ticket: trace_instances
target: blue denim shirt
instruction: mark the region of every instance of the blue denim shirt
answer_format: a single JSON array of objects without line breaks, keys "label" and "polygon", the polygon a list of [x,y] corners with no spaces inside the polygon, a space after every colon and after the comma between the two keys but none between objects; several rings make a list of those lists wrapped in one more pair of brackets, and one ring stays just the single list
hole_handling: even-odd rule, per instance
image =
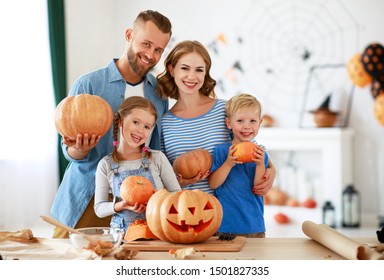
[{"label": "blue denim shirt", "polygon": [[[79,160],[75,160],[70,157],[67,152],[67,146],[62,143],[62,148],[64,155],[69,161],[68,165],[52,206],[50,215],[59,221],[71,227],[75,227],[95,193],[95,174],[98,162],[106,155],[111,153],[113,148],[112,127],[100,140],[96,147],[90,151],[86,158]],[[126,83],[117,68],[114,59],[105,67],[84,75],[75,81],[69,95],[77,95],[83,93],[87,93],[100,96],[106,100],[111,106],[115,114],[125,97]],[[151,74],[147,74],[144,81],[144,96],[148,99],[155,105],[158,116],[156,126],[153,132],[150,147],[160,151],[161,116],[168,110],[168,99],[163,100],[157,94],[157,79]]]}]

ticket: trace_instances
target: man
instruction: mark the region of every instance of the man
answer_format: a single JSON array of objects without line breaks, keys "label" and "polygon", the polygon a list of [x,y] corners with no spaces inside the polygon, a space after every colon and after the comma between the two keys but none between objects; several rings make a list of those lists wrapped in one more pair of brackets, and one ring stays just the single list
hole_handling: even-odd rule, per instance
[{"label": "man", "polygon": [[[123,55],[118,59],[114,59],[105,67],[84,75],[74,83],[69,95],[77,95],[83,93],[98,95],[105,99],[111,106],[115,113],[119,106],[126,97],[133,95],[141,95],[148,99],[155,105],[158,116],[158,121],[152,132],[150,147],[154,149],[160,149],[161,117],[168,109],[168,99],[163,100],[157,94],[157,82],[155,77],[148,72],[158,63],[172,35],[172,26],[168,18],[156,11],[148,10],[140,13],[135,20],[132,28],[128,28],[125,33],[126,45]],[[112,129],[102,137],[98,135],[78,135],[75,141],[63,137],[62,142],[63,152],[69,163],[51,209],[51,215],[65,225],[76,228],[99,226],[109,226],[110,217],[101,219],[96,216],[93,209],[95,186],[95,173],[99,160],[112,151],[113,146],[112,135]],[[53,238],[69,237],[67,232],[55,227]]]}]

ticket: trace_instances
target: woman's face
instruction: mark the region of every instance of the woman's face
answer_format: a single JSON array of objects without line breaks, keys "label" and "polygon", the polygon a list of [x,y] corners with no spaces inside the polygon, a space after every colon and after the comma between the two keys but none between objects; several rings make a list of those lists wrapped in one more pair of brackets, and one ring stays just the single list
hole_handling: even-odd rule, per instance
[{"label": "woman's face", "polygon": [[174,68],[171,67],[170,71],[174,78],[176,84],[179,90],[179,94],[197,94],[202,87],[204,83],[206,72],[206,65],[202,57],[198,53],[193,52],[193,53],[186,54],[179,59]]},{"label": "woman's face", "polygon": [[122,121],[121,139],[124,139],[124,145],[128,145],[130,147],[135,148],[140,146],[145,143],[150,134],[151,130],[155,123],[155,116],[154,116],[146,110],[137,108],[131,111]]}]

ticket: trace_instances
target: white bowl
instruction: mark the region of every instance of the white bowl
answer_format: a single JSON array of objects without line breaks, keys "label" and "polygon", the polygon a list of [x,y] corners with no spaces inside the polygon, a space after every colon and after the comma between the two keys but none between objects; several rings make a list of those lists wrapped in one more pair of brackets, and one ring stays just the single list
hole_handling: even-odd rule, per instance
[{"label": "white bowl", "polygon": [[69,237],[72,244],[75,248],[79,250],[86,249],[94,251],[97,255],[105,256],[111,253],[120,246],[124,235],[124,231],[120,229],[116,229],[107,227],[91,227],[87,228],[82,228],[76,229],[79,233],[70,232]]}]

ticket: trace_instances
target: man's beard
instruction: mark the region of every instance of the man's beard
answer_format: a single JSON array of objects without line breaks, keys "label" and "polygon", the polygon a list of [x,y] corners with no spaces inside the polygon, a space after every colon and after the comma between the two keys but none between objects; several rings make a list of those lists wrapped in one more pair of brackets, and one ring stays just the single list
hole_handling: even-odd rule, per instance
[{"label": "man's beard", "polygon": [[153,63],[148,66],[147,68],[139,67],[140,66],[136,63],[136,59],[138,59],[136,53],[133,52],[132,49],[129,49],[127,53],[127,59],[132,69],[138,76],[143,77],[155,66]]}]

